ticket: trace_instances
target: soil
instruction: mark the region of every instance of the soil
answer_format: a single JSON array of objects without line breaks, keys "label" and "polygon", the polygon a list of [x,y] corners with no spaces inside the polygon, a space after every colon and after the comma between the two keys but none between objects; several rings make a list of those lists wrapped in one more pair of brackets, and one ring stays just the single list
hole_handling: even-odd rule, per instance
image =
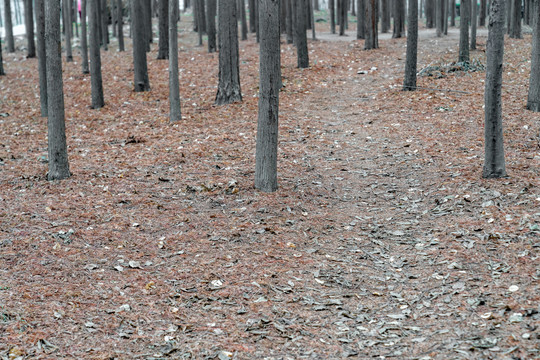
[{"label": "soil", "polygon": [[[240,44],[243,102],[221,107],[213,105],[217,82],[218,57],[197,46],[185,16],[180,39],[182,122],[168,123],[167,61],[156,60],[157,45],[149,54],[151,92],[133,93],[131,53],[117,53],[114,41],[102,56],[106,107],[90,110],[90,77],[81,73],[79,63],[64,63],[64,85],[71,178],[57,182],[47,182],[46,119],[40,117],[36,59],[25,59],[23,53],[4,54],[7,76],[0,78],[0,204],[0,359],[387,359],[540,359],[540,213],[538,115],[526,110],[531,36],[506,42],[503,100],[508,179],[489,180],[481,179],[483,160],[483,71],[444,71],[458,57],[456,36],[424,38],[419,45],[419,70],[431,65],[441,69],[436,76],[419,77],[417,92],[401,92],[406,39],[381,39],[379,50],[363,51],[363,41],[309,41],[311,68],[297,70],[294,46],[282,43],[283,88],[280,97],[279,190],[269,195],[253,189],[258,80],[258,48],[253,37]],[[485,37],[481,35],[471,57],[485,65]]]}]

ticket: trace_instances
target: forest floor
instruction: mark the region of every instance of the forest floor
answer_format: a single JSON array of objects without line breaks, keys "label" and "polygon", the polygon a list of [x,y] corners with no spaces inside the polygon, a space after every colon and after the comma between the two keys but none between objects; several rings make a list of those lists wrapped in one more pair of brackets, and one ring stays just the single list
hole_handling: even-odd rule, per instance
[{"label": "forest floor", "polygon": [[[156,45],[149,55],[151,92],[133,93],[131,52],[117,53],[114,41],[102,57],[106,107],[90,110],[90,76],[81,74],[79,62],[63,64],[69,158],[72,177],[60,182],[46,182],[47,163],[46,120],[40,116],[36,59],[26,59],[23,53],[3,54],[7,74],[0,81],[0,359],[345,359],[540,359],[540,205],[538,115],[525,110],[532,38],[506,41],[503,98],[505,138],[508,179],[482,180],[484,71],[464,71],[449,65],[458,57],[455,37],[424,39],[419,44],[419,70],[419,91],[401,92],[406,39],[381,40],[379,50],[363,51],[363,41],[309,41],[311,68],[297,70],[295,48],[282,42],[283,89],[280,98],[279,191],[267,195],[253,187],[258,80],[258,47],[253,37],[240,43],[243,102],[221,107],[213,105],[217,83],[218,56],[196,46],[188,23],[182,22],[180,60],[183,121],[172,125],[168,120],[167,61],[156,60]],[[480,37],[472,58],[485,65],[485,37]]]}]

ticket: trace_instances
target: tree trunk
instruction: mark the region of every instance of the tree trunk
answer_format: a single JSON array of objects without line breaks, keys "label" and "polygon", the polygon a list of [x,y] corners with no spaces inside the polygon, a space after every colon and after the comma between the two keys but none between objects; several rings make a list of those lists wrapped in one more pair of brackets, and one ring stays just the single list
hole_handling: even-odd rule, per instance
[{"label": "tree trunk", "polygon": [[470,47],[471,51],[476,49],[476,45],[477,25],[477,9],[478,5],[477,4],[477,0],[472,0],[471,7],[472,11],[471,16],[471,32]]},{"label": "tree trunk", "polygon": [[90,72],[89,67],[88,55],[87,28],[87,19],[86,21],[87,13],[87,0],[82,0],[81,5],[81,37],[80,41],[81,41],[82,73],[87,74]]},{"label": "tree trunk", "polygon": [[256,31],[255,21],[256,17],[255,12],[255,1],[257,0],[248,0],[249,14],[250,15],[249,22],[250,33],[255,33]]},{"label": "tree trunk", "polygon": [[[403,34],[404,30],[403,7],[404,9],[404,0],[395,0],[393,1],[394,7],[394,24],[392,38],[401,38]],[[437,0],[439,2],[443,0]]]},{"label": "tree trunk", "polygon": [[469,26],[468,26],[470,18],[469,13],[470,6],[469,5],[470,0],[461,0],[460,11],[460,32],[459,51],[459,55],[458,62],[470,62],[469,51]]},{"label": "tree trunk", "polygon": [[451,27],[455,27],[456,7],[456,0],[451,0],[450,3],[450,25]]},{"label": "tree trunk", "polygon": [[297,50],[297,64],[298,68],[309,68],[309,58],[307,45],[306,26],[305,6],[300,1],[296,1],[296,12],[295,25],[295,38]]},{"label": "tree trunk", "polygon": [[255,26],[256,38],[256,42],[259,43],[260,41],[259,21],[259,14],[258,9],[259,5],[259,1],[255,1],[255,13],[254,11],[255,19]]},{"label": "tree trunk", "polygon": [[147,33],[148,35],[146,24],[143,5],[142,0],[132,0],[132,16],[133,38],[133,50],[134,72],[134,92],[150,91],[146,54],[146,48],[148,44]]},{"label": "tree trunk", "polygon": [[219,105],[227,104],[242,100],[239,71],[239,59],[237,13],[237,8],[235,0],[219,0],[218,24],[219,38],[219,80],[215,103]]},{"label": "tree trunk", "polygon": [[[2,51],[2,47],[0,44],[0,76],[2,76],[6,75],[5,70],[4,72],[3,60]],[[42,116],[47,116],[43,114],[43,107],[42,110]]]},{"label": "tree trunk", "polygon": [[169,34],[168,38],[169,44],[169,97],[170,119],[171,122],[181,120],[181,107],[179,89],[178,53],[178,23],[179,13],[178,2],[175,0],[168,1],[168,16]]},{"label": "tree trunk", "polygon": [[70,0],[63,0],[62,3],[63,12],[65,17],[64,18],[66,23],[64,27],[65,31],[64,38],[65,42],[66,54],[66,62],[72,62],[73,60],[71,41],[72,37],[71,14],[70,4]]},{"label": "tree trunk", "polygon": [[208,0],[207,11],[208,45],[208,52],[211,53],[215,52],[217,48],[216,43],[216,25],[215,21],[216,13],[216,0]]},{"label": "tree trunk", "polygon": [[[169,4],[169,0],[159,0],[158,7],[159,37],[158,48],[158,52],[157,59],[168,59],[169,55],[169,46],[168,48],[169,41],[168,37],[169,31],[169,23],[168,25],[169,17],[168,12]],[[173,1],[178,1],[176,0],[170,0]]]},{"label": "tree trunk", "polygon": [[26,33],[27,45],[27,58],[36,58],[36,49],[34,35],[33,7],[33,0],[24,0],[25,22]]},{"label": "tree trunk", "polygon": [[486,15],[487,5],[487,0],[480,0],[480,5],[479,22],[479,26],[483,27],[484,26],[485,26]]},{"label": "tree trunk", "polygon": [[118,29],[117,33],[119,45],[118,44],[119,48],[118,51],[122,52],[125,51],[124,41],[123,26],[123,13],[122,0],[117,0],[117,14],[116,12],[117,19],[117,23]]},{"label": "tree trunk", "polygon": [[45,29],[46,51],[47,62],[46,63],[48,102],[48,180],[60,180],[70,177],[67,149],[65,125],[64,101],[62,71],[60,19],[60,2],[56,0],[46,0],[45,5],[46,16],[45,17]]},{"label": "tree trunk", "polygon": [[384,33],[388,33],[390,28],[391,13],[390,0],[381,0],[381,32]]},{"label": "tree trunk", "polygon": [[501,95],[503,64],[504,42],[505,4],[505,0],[491,0],[490,13],[488,28],[488,37],[486,54],[487,58],[485,89],[485,159],[483,173],[483,178],[498,178],[506,176],[503,136],[502,117],[502,102]]},{"label": "tree trunk", "polygon": [[436,0],[426,0],[425,3],[426,26],[428,28],[433,28],[435,25],[435,12],[436,5],[435,1],[438,1]]},{"label": "tree trunk", "polygon": [[203,20],[203,16],[205,7],[204,4],[204,0],[195,0],[196,6],[196,12],[197,22],[198,42],[198,46],[202,46],[203,44],[203,37],[204,31]]},{"label": "tree trunk", "polygon": [[377,0],[366,0],[366,24],[365,49],[367,50],[374,49],[378,48],[378,12],[377,10],[378,4]]},{"label": "tree trunk", "polygon": [[263,192],[272,192],[278,189],[277,176],[278,125],[279,113],[279,91],[281,84],[280,55],[279,8],[279,0],[261,0],[259,12],[261,38],[260,45],[260,77],[256,150],[255,187]]},{"label": "tree trunk", "polygon": [[314,10],[319,11],[320,11],[320,7],[319,0],[314,0]]},{"label": "tree trunk", "polygon": [[532,4],[531,14],[533,15],[532,21],[533,27],[532,53],[531,56],[531,69],[529,83],[529,87],[527,105],[527,109],[536,112],[540,112],[540,16],[539,1],[535,0],[536,4]]},{"label": "tree trunk", "polygon": [[522,38],[521,27],[521,0],[511,0],[511,13],[512,11],[511,17],[510,30],[509,34],[510,38],[514,38],[518,39]]},{"label": "tree trunk", "polygon": [[247,20],[245,4],[245,0],[238,0],[239,10],[240,8],[241,22],[241,39],[243,40],[247,40],[247,36],[248,30]]},{"label": "tree trunk", "polygon": [[314,40],[318,39],[316,37],[316,30],[315,23],[316,25],[314,14],[314,8],[312,3],[310,2],[313,0],[308,0],[310,3],[310,18],[312,25],[312,29],[311,27],[312,33],[312,39]]},{"label": "tree trunk", "polygon": [[103,48],[106,52],[108,49],[109,38],[108,29],[108,17],[107,4],[107,0],[101,0],[101,22],[102,34],[101,32],[102,38],[103,36],[102,41]]},{"label": "tree trunk", "polygon": [[[336,33],[335,11],[335,4],[334,0],[329,0],[329,11],[330,21],[331,33],[334,34]],[[293,6],[296,8],[295,3],[297,2],[294,0],[290,0],[293,2]]]},{"label": "tree trunk", "polygon": [[409,3],[408,16],[406,60],[403,91],[412,91],[416,90],[417,57],[418,33],[418,18],[417,14],[418,10],[418,0],[410,0]]},{"label": "tree trunk", "polygon": [[365,13],[364,0],[357,0],[357,39],[364,39],[365,37]]},{"label": "tree trunk", "polygon": [[449,13],[448,9],[449,5],[449,0],[442,0],[443,8],[443,19],[442,17],[443,23],[443,33],[444,35],[448,35],[448,17]]},{"label": "tree trunk", "polygon": [[346,20],[347,13],[346,0],[338,0],[339,5],[338,8],[339,11],[338,16],[340,26],[339,33],[340,36],[344,36],[345,34]]},{"label": "tree trunk", "polygon": [[92,108],[97,109],[104,106],[104,100],[102,80],[101,65],[99,38],[99,33],[98,29],[100,25],[98,17],[98,9],[97,2],[101,0],[90,0],[90,6],[89,27],[90,63],[91,85],[91,94]]},{"label": "tree trunk", "polygon": [[45,7],[44,0],[36,0],[34,10],[35,10],[36,28],[37,41],[36,43],[37,47],[38,65],[40,95],[41,116],[46,118],[48,113],[47,94],[46,60],[45,33]]},{"label": "tree trunk", "polygon": [[286,27],[287,43],[292,45],[293,41],[293,22],[292,1],[294,0],[285,0],[286,4]]},{"label": "tree trunk", "polygon": [[6,39],[8,52],[11,53],[15,52],[15,45],[13,33],[12,15],[11,10],[11,0],[4,0],[4,9],[5,37]]},{"label": "tree trunk", "polygon": [[142,0],[141,6],[143,13],[143,18],[144,26],[139,31],[144,31],[145,35],[145,51],[148,52],[151,50],[150,44],[153,43],[153,30],[152,26],[151,7],[151,2],[148,0]]}]

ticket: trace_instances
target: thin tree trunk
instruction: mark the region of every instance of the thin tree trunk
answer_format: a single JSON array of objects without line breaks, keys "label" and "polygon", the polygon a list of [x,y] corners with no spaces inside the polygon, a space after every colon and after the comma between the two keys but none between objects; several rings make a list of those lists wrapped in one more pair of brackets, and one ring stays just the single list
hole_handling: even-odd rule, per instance
[{"label": "thin tree trunk", "polygon": [[88,52],[87,19],[86,21],[87,13],[87,0],[82,0],[81,5],[81,37],[80,42],[81,40],[82,73],[87,75],[90,71],[89,69]]},{"label": "thin tree trunk", "polygon": [[456,15],[456,0],[450,0],[450,25],[451,27],[455,27],[456,25],[455,21]]},{"label": "thin tree trunk", "polygon": [[216,0],[208,0],[207,11],[208,45],[208,52],[211,53],[215,52],[217,48],[216,43],[216,25],[215,21],[216,13]]},{"label": "thin tree trunk", "polygon": [[293,14],[292,1],[294,0],[285,0],[286,2],[287,11],[286,16],[286,23],[287,43],[292,45],[293,41]]},{"label": "thin tree trunk", "polygon": [[357,39],[364,39],[365,37],[365,11],[364,0],[357,0]]},{"label": "thin tree trunk", "polygon": [[384,33],[388,33],[390,28],[390,21],[391,17],[390,15],[391,11],[390,0],[381,0],[381,32]]},{"label": "thin tree trunk", "polygon": [[[169,7],[169,0],[164,0],[159,0],[158,7],[159,37],[158,48],[158,52],[157,59],[168,59],[169,55],[169,50],[168,46],[169,42],[168,36],[169,32],[169,23],[168,25],[169,17],[168,11]],[[178,1],[176,0],[170,0],[171,1]]]},{"label": "thin tree trunk", "polygon": [[[2,76],[6,75],[3,64],[2,47],[0,44],[0,76]],[[42,110],[42,116],[46,116],[47,115],[43,115],[43,107]]]},{"label": "thin tree trunk", "polygon": [[248,27],[247,23],[246,10],[245,0],[238,0],[238,5],[240,10],[241,20],[241,39],[243,40],[247,40]]},{"label": "thin tree trunk", "polygon": [[237,13],[236,0],[219,0],[218,24],[219,38],[219,80],[215,103],[219,105],[227,104],[242,100],[239,71],[239,59]]},{"label": "thin tree trunk", "polygon": [[38,66],[40,95],[41,116],[46,118],[48,113],[47,94],[46,60],[45,33],[45,7],[44,0],[36,0],[35,5],[36,30],[37,40],[36,44],[37,46]]},{"label": "thin tree trunk", "polygon": [[6,39],[8,52],[11,53],[15,52],[15,45],[13,31],[12,17],[11,8],[11,0],[4,0],[4,9],[5,37]]},{"label": "thin tree trunk", "polygon": [[[404,0],[395,0],[393,1],[394,7],[394,25],[392,38],[401,38],[403,34],[404,30],[403,7],[404,9]],[[443,0],[437,0],[439,2]]]},{"label": "thin tree trunk", "polygon": [[255,1],[257,0],[248,0],[249,14],[249,26],[251,34],[256,32],[256,27],[255,23],[256,19],[255,10]]},{"label": "thin tree trunk", "polygon": [[144,0],[132,0],[132,15],[133,37],[133,50],[134,72],[134,91],[137,92],[149,91],[150,87],[148,73],[146,53],[146,46],[148,45],[146,21],[145,22],[144,8],[142,2]]},{"label": "thin tree trunk", "polygon": [[[470,62],[469,51],[469,25],[468,27],[470,17],[469,12],[470,7],[469,4],[470,0],[461,0],[460,13],[460,30],[459,53],[459,62]],[[503,0],[501,1],[507,1]]]},{"label": "thin tree trunk", "polygon": [[438,1],[436,0],[426,0],[425,3],[426,26],[428,28],[433,28],[435,25],[435,10],[436,6],[435,1]]},{"label": "thin tree trunk", "polygon": [[297,64],[298,68],[309,68],[309,58],[307,45],[306,28],[306,24],[305,7],[300,1],[296,1],[295,36],[296,45],[297,49]]},{"label": "thin tree trunk", "polygon": [[106,0],[102,0],[101,5],[101,21],[102,33],[101,35],[103,36],[102,41],[103,48],[106,52],[108,49],[109,36],[108,31],[108,19],[107,2]]},{"label": "thin tree trunk", "polygon": [[506,176],[503,136],[502,117],[502,101],[501,96],[503,64],[504,42],[505,4],[505,0],[491,0],[488,37],[486,54],[487,58],[485,89],[485,159],[483,173],[483,178],[498,178]]},{"label": "thin tree trunk", "polygon": [[448,9],[449,5],[449,0],[442,0],[443,2],[443,33],[444,35],[448,35],[448,17],[449,13]]},{"label": "thin tree trunk", "polygon": [[46,53],[47,61],[46,63],[48,102],[48,180],[60,180],[70,177],[67,149],[65,125],[64,101],[62,71],[60,19],[60,2],[56,0],[46,0],[45,5],[45,27]]},{"label": "thin tree trunk", "polygon": [[181,120],[181,108],[179,88],[178,54],[178,23],[179,13],[178,2],[175,0],[171,0],[168,4],[168,16],[169,34],[168,38],[169,44],[169,97],[170,121],[172,122]]},{"label": "thin tree trunk", "polygon": [[36,58],[36,49],[34,35],[33,7],[33,0],[24,0],[25,20],[26,35],[27,43],[27,58]]},{"label": "thin tree trunk", "polygon": [[378,12],[377,10],[378,4],[377,0],[366,0],[366,26],[365,49],[367,50],[374,49],[378,48],[378,28],[377,24],[378,20]]},{"label": "thin tree trunk", "polygon": [[518,39],[522,38],[521,27],[521,0],[511,0],[511,5],[512,3],[511,10],[512,14],[511,15],[510,34],[510,38],[514,38]]},{"label": "thin tree trunk", "polygon": [[198,41],[198,46],[202,46],[203,44],[203,37],[204,31],[203,20],[203,16],[205,7],[204,4],[204,0],[195,0],[196,4],[196,9],[197,9],[196,13],[197,19]]},{"label": "thin tree trunk", "polygon": [[265,192],[272,192],[278,189],[277,174],[278,127],[279,115],[279,90],[281,85],[280,54],[279,9],[279,0],[261,0],[259,14],[261,38],[260,47],[260,77],[256,150],[255,187]]},{"label": "thin tree trunk", "polygon": [[100,51],[99,40],[99,33],[98,29],[100,25],[98,17],[98,9],[97,2],[101,0],[90,0],[90,7],[89,25],[90,35],[89,33],[90,56],[91,92],[92,109],[97,109],[104,106],[104,100],[102,80]]},{"label": "thin tree trunk", "polygon": [[479,26],[483,27],[483,26],[487,25],[485,24],[486,16],[487,4],[487,0],[480,0],[480,7],[479,22]]},{"label": "thin tree trunk", "polygon": [[[315,21],[314,14],[314,7],[312,3],[311,2],[312,0],[306,0],[310,2],[310,19],[312,24],[311,31],[312,29],[312,40],[317,40],[316,35]],[[314,1],[316,0],[313,0]]]},{"label": "thin tree trunk", "polygon": [[151,2],[148,0],[142,0],[143,18],[144,23],[144,27],[140,31],[144,29],[145,35],[145,42],[146,40],[145,49],[148,53],[151,49],[150,44],[153,43],[153,30],[152,26],[151,7]]},{"label": "thin tree trunk", "polygon": [[533,16],[532,20],[533,26],[532,53],[531,54],[531,67],[529,83],[529,87],[527,105],[527,109],[536,112],[540,112],[540,16],[539,1],[535,0],[536,4],[533,4],[531,13]]},{"label": "thin tree trunk", "polygon": [[339,30],[339,34],[340,36],[344,36],[345,34],[346,20],[347,13],[346,0],[338,0],[338,5],[339,3],[338,10],[338,17],[340,26]]},{"label": "thin tree trunk", "polygon": [[470,47],[471,51],[476,49],[476,45],[477,25],[477,9],[478,5],[477,4],[477,0],[472,0],[471,7],[472,11],[471,16],[471,32]]},{"label": "thin tree trunk", "polygon": [[117,23],[118,29],[117,33],[119,45],[118,51],[122,52],[125,51],[124,39],[123,28],[123,13],[122,0],[116,0],[117,2],[117,14],[116,12],[117,19]]},{"label": "thin tree trunk", "polygon": [[[73,62],[72,47],[71,42],[72,36],[71,15],[72,15],[70,7],[70,0],[63,0],[62,5],[63,3],[63,9],[64,11],[66,24],[65,29],[65,36],[66,60],[68,62]],[[31,1],[33,0],[28,0]]]},{"label": "thin tree trunk", "polygon": [[418,0],[409,0],[407,41],[406,58],[404,82],[403,89],[405,91],[412,91],[416,90],[417,57],[418,35],[418,18],[417,14],[418,10]]},{"label": "thin tree trunk", "polygon": [[[329,0],[329,13],[330,19],[331,33],[334,34],[336,33],[335,11],[335,1],[333,0]],[[295,2],[297,2],[295,0],[291,0],[293,2],[293,6],[295,7],[296,10]]]}]

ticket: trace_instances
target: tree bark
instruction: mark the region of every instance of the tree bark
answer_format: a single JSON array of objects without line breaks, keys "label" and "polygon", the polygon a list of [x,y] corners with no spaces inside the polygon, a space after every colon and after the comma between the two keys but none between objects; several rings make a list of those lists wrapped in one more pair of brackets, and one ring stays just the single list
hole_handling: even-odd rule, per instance
[{"label": "tree bark", "polygon": [[364,39],[365,37],[365,11],[364,0],[357,0],[357,39]]},{"label": "tree bark", "polygon": [[258,120],[256,150],[255,187],[263,192],[272,192],[278,189],[277,174],[278,127],[279,115],[279,91],[281,83],[280,56],[279,7],[279,0],[260,0],[259,14],[261,38],[260,43],[260,66],[259,70],[260,78],[258,110]]},{"label": "tree bark", "polygon": [[406,91],[412,91],[416,90],[417,57],[418,35],[418,18],[417,14],[418,10],[418,0],[409,0],[407,38],[406,60],[403,90]]},{"label": "tree bark", "polygon": [[[335,11],[335,1],[333,0],[329,0],[328,6],[329,6],[330,25],[331,29],[331,33],[334,34],[336,33]],[[293,6],[295,7],[296,10],[295,2],[296,4],[296,0],[291,0],[293,2]]]},{"label": "tree bark", "polygon": [[237,13],[237,8],[235,0],[219,0],[218,24],[219,38],[219,80],[215,103],[219,105],[227,104],[242,100],[239,71],[239,59]]},{"label": "tree bark", "polygon": [[435,25],[435,10],[436,6],[435,5],[437,0],[425,0],[425,7],[426,23],[426,27],[429,28],[433,28]]},{"label": "tree bark", "polygon": [[140,31],[144,31],[145,35],[145,51],[148,52],[151,50],[150,44],[153,43],[153,30],[152,25],[151,8],[151,4],[150,0],[142,0],[141,9],[142,7],[143,14],[142,18],[143,18],[144,27],[140,27]]},{"label": "tree bark", "polygon": [[134,72],[134,92],[150,91],[147,63],[146,52],[146,48],[148,44],[147,33],[148,35],[146,24],[142,0],[132,0],[132,16],[133,38],[133,50]]},{"label": "tree bark", "polygon": [[45,27],[46,51],[47,61],[46,63],[48,102],[48,180],[60,180],[70,177],[67,149],[65,126],[64,99],[62,73],[60,20],[60,2],[56,0],[46,0],[45,5]]},{"label": "tree bark", "polygon": [[172,122],[181,120],[181,108],[179,88],[178,53],[178,23],[179,13],[178,2],[175,0],[171,0],[168,4],[168,16],[169,34],[168,38],[169,44],[169,97],[170,121]]},{"label": "tree bark", "polygon": [[253,33],[257,32],[256,31],[255,20],[256,20],[255,9],[255,1],[257,0],[248,0],[249,14],[250,14],[249,23],[250,32]]},{"label": "tree bark", "polygon": [[[2,76],[6,75],[3,64],[2,47],[0,44],[0,76]],[[43,115],[43,107],[42,109],[42,116],[46,116],[47,115]]]},{"label": "tree bark", "polygon": [[518,39],[522,38],[521,23],[521,0],[511,0],[511,19],[509,36],[512,38]]},{"label": "tree bark", "polygon": [[374,49],[378,48],[378,28],[377,24],[378,20],[378,12],[377,10],[378,4],[377,0],[366,0],[366,29],[365,44],[364,48],[367,50]]},{"label": "tree bark", "polygon": [[109,38],[108,29],[108,17],[107,4],[107,0],[101,0],[101,15],[100,20],[101,18],[102,38],[103,36],[102,41],[103,48],[106,52],[108,49]]},{"label": "tree bark", "polygon": [[310,4],[310,19],[312,26],[311,28],[312,32],[312,40],[317,40],[316,35],[316,30],[315,23],[316,25],[314,14],[314,7],[312,2],[311,1],[313,0],[307,0]]},{"label": "tree bark", "polygon": [[346,4],[346,0],[338,0],[339,4],[338,9],[339,10],[338,17],[340,26],[339,31],[339,35],[344,37],[345,33],[346,23],[347,9]]},{"label": "tree bark", "polygon": [[88,52],[87,19],[86,20],[87,14],[87,0],[82,0],[81,3],[81,40],[80,38],[81,44],[81,55],[82,59],[81,63],[82,69],[82,74],[86,74],[90,73],[89,67]]},{"label": "tree bark", "polygon": [[247,36],[248,30],[246,12],[245,4],[245,0],[238,0],[238,5],[240,10],[241,20],[241,39],[243,40],[247,40]]},{"label": "tree bark", "polygon": [[11,8],[11,0],[4,0],[4,21],[5,37],[6,39],[8,52],[11,53],[15,52],[15,45],[13,31],[12,15]]},{"label": "tree bark", "polygon": [[90,49],[90,63],[91,85],[91,100],[93,109],[97,109],[104,106],[104,100],[102,80],[100,51],[99,40],[99,33],[98,29],[100,25],[98,18],[98,11],[97,0],[90,0],[90,5],[89,28],[90,32],[89,37]]},{"label": "tree bark", "polygon": [[483,178],[498,178],[506,176],[503,136],[502,117],[502,101],[501,97],[503,64],[504,42],[505,4],[506,0],[491,0],[490,13],[488,28],[488,37],[486,54],[487,58],[485,89],[485,126],[484,130],[485,140],[485,158],[483,172]]},{"label": "tree bark", "polygon": [[460,11],[460,32],[459,51],[459,55],[458,62],[470,62],[469,51],[469,22],[470,18],[469,13],[470,6],[469,5],[470,0],[461,0]]},{"label": "tree bark", "polygon": [[117,14],[116,12],[117,19],[117,23],[118,29],[117,33],[119,46],[118,51],[122,52],[125,51],[124,41],[123,26],[123,13],[122,0],[117,0]]},{"label": "tree bark", "polygon": [[309,68],[309,58],[307,45],[306,26],[306,15],[305,11],[306,7],[300,1],[296,1],[296,7],[295,30],[295,38],[297,50],[297,64],[298,68]]},{"label": "tree bark", "polygon": [[527,109],[536,112],[540,112],[540,9],[537,7],[540,5],[538,0],[531,6],[532,8],[531,14],[533,15],[532,21],[533,27],[532,53],[531,54],[531,68],[529,82],[529,87],[527,105]]},{"label": "tree bark", "polygon": [[285,0],[286,2],[286,26],[287,42],[288,44],[292,44],[294,39],[293,34],[293,16],[292,1],[294,0]]},{"label": "tree bark", "polygon": [[475,51],[476,47],[476,43],[477,37],[476,38],[477,32],[477,20],[478,22],[477,15],[477,10],[478,6],[477,4],[477,0],[472,0],[471,5],[472,12],[471,15],[471,30],[470,49]]},{"label": "tree bark", "polygon": [[388,33],[390,28],[391,12],[390,0],[381,0],[381,32],[384,33]]},{"label": "tree bark", "polygon": [[456,0],[451,0],[450,3],[450,25],[451,27],[455,27],[456,26],[455,22],[456,12]]},{"label": "tree bark", "polygon": [[203,44],[203,35],[205,31],[203,24],[204,20],[203,21],[204,17],[203,15],[205,10],[204,1],[205,0],[195,0],[196,6],[197,25],[198,39],[198,46],[202,46]]},{"label": "tree bark", "polygon": [[25,20],[26,35],[27,43],[27,58],[36,58],[36,48],[34,36],[34,31],[33,8],[33,0],[24,0]]},{"label": "tree bark", "polygon": [[[64,18],[66,23],[64,27],[65,31],[64,38],[65,42],[66,56],[66,62],[73,62],[72,48],[71,41],[72,37],[71,14],[72,16],[70,5],[70,0],[63,0],[62,3],[63,12],[65,17]],[[33,1],[31,0],[24,0],[27,1]]]},{"label": "tree bark", "polygon": [[36,0],[34,10],[35,10],[37,42],[36,43],[37,47],[38,65],[40,95],[40,102],[41,116],[46,118],[48,113],[47,96],[47,89],[46,66],[46,58],[45,35],[45,7],[44,0]]},{"label": "tree bark", "polygon": [[208,52],[211,53],[215,52],[217,48],[216,43],[216,25],[215,21],[216,13],[216,6],[217,8],[216,0],[208,0],[207,11],[207,24],[208,32],[207,30],[208,36]]},{"label": "tree bark", "polygon": [[[168,37],[169,31],[169,23],[168,25],[169,17],[168,11],[169,5],[169,0],[159,0],[158,7],[159,37],[158,48],[158,52],[157,59],[168,59],[169,55],[169,46],[168,48],[169,41]],[[170,0],[173,1],[178,1],[176,0]]]},{"label": "tree bark", "polygon": [[[392,38],[400,38],[403,36],[404,30],[404,21],[403,14],[404,4],[404,0],[395,0],[393,1],[394,7],[394,24]],[[439,1],[443,1],[441,0],[436,0]]]},{"label": "tree bark", "polygon": [[487,5],[487,0],[480,0],[480,5],[479,22],[479,26],[483,27],[484,26],[485,26],[486,15]]}]

